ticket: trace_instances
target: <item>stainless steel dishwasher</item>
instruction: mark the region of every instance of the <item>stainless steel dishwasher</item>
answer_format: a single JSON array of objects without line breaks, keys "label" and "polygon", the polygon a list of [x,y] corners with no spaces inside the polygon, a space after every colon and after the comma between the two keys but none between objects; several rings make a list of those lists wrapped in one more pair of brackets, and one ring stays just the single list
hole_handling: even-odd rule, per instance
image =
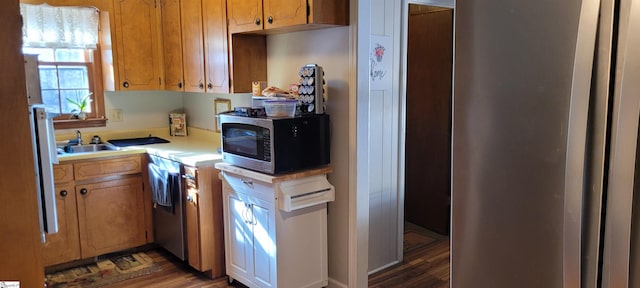
[{"label": "stainless steel dishwasher", "polygon": [[156,243],[182,260],[186,260],[184,211],[185,209],[184,196],[181,178],[181,163],[153,155],[150,155],[149,168],[149,178],[153,204],[154,235]]}]

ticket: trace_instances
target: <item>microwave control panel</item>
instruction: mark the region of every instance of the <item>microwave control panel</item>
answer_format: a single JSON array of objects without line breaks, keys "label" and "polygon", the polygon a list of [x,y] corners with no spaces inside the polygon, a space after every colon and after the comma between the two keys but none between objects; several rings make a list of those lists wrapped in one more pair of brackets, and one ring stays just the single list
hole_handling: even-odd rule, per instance
[{"label": "microwave control panel", "polygon": [[321,66],[314,64],[309,64],[300,68],[299,73],[300,78],[299,82],[298,95],[300,110],[301,114],[309,114],[313,113],[318,114],[324,114],[325,106],[325,94],[326,92],[325,87],[326,83],[324,79],[324,72]]}]

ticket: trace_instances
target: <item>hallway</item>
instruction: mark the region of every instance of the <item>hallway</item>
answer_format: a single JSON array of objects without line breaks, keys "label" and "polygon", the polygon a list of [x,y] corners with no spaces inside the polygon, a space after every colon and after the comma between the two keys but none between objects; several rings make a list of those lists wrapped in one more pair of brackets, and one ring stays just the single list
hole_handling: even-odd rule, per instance
[{"label": "hallway", "polygon": [[450,242],[448,237],[437,234],[407,222],[406,221],[405,226],[403,249],[404,258],[403,262],[373,274],[369,275],[369,287],[383,288],[389,288],[393,287],[402,288],[412,287],[429,288],[448,288],[450,285]]}]

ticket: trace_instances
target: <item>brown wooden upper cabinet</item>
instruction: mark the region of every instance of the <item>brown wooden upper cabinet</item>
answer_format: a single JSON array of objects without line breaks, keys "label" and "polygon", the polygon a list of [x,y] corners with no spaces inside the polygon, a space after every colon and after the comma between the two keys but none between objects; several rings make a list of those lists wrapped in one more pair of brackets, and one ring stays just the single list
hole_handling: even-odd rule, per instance
[{"label": "brown wooden upper cabinet", "polygon": [[227,0],[227,12],[228,30],[230,42],[228,43],[229,51],[231,93],[246,93],[251,92],[251,82],[258,80],[267,81],[266,44],[266,35],[323,28],[341,25],[348,25],[349,11],[348,13],[349,1],[337,0]]},{"label": "brown wooden upper cabinet", "polygon": [[[160,27],[161,12],[156,0],[114,0],[113,5],[114,12],[113,17],[115,33],[111,34],[113,47],[104,47],[105,49],[112,48],[115,55],[113,74],[114,74],[115,90],[123,91],[132,90],[157,90],[163,88],[162,77],[163,73]],[[103,29],[109,29],[108,25],[103,25]],[[103,59],[108,63],[110,59]]]},{"label": "brown wooden upper cabinet", "polygon": [[175,91],[198,92],[229,93],[228,60],[226,18],[226,0],[163,0],[162,5],[162,32],[163,36],[166,89]]},{"label": "brown wooden upper cabinet", "polygon": [[349,1],[339,0],[233,0],[227,2],[227,13],[229,33],[257,32],[260,33],[274,33],[313,29],[329,25],[348,25],[348,9]]},{"label": "brown wooden upper cabinet", "polygon": [[164,87],[162,77],[163,73],[160,19],[160,0],[21,0],[20,3],[33,4],[46,4],[54,6],[66,6],[97,7],[100,12],[100,61],[102,65],[102,72],[104,89],[110,91],[151,90],[158,90]]}]

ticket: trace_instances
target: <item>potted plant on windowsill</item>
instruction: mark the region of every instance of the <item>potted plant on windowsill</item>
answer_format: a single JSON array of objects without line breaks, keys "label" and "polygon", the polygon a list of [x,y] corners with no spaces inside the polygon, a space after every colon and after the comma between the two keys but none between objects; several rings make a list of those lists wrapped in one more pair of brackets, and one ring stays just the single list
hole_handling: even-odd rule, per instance
[{"label": "potted plant on windowsill", "polygon": [[75,108],[71,110],[72,115],[76,118],[82,120],[86,120],[87,118],[87,114],[86,110],[89,106],[92,100],[91,97],[93,93],[89,93],[89,94],[85,96],[82,100],[78,101],[71,99],[67,97],[66,99],[71,105],[75,107]]}]

